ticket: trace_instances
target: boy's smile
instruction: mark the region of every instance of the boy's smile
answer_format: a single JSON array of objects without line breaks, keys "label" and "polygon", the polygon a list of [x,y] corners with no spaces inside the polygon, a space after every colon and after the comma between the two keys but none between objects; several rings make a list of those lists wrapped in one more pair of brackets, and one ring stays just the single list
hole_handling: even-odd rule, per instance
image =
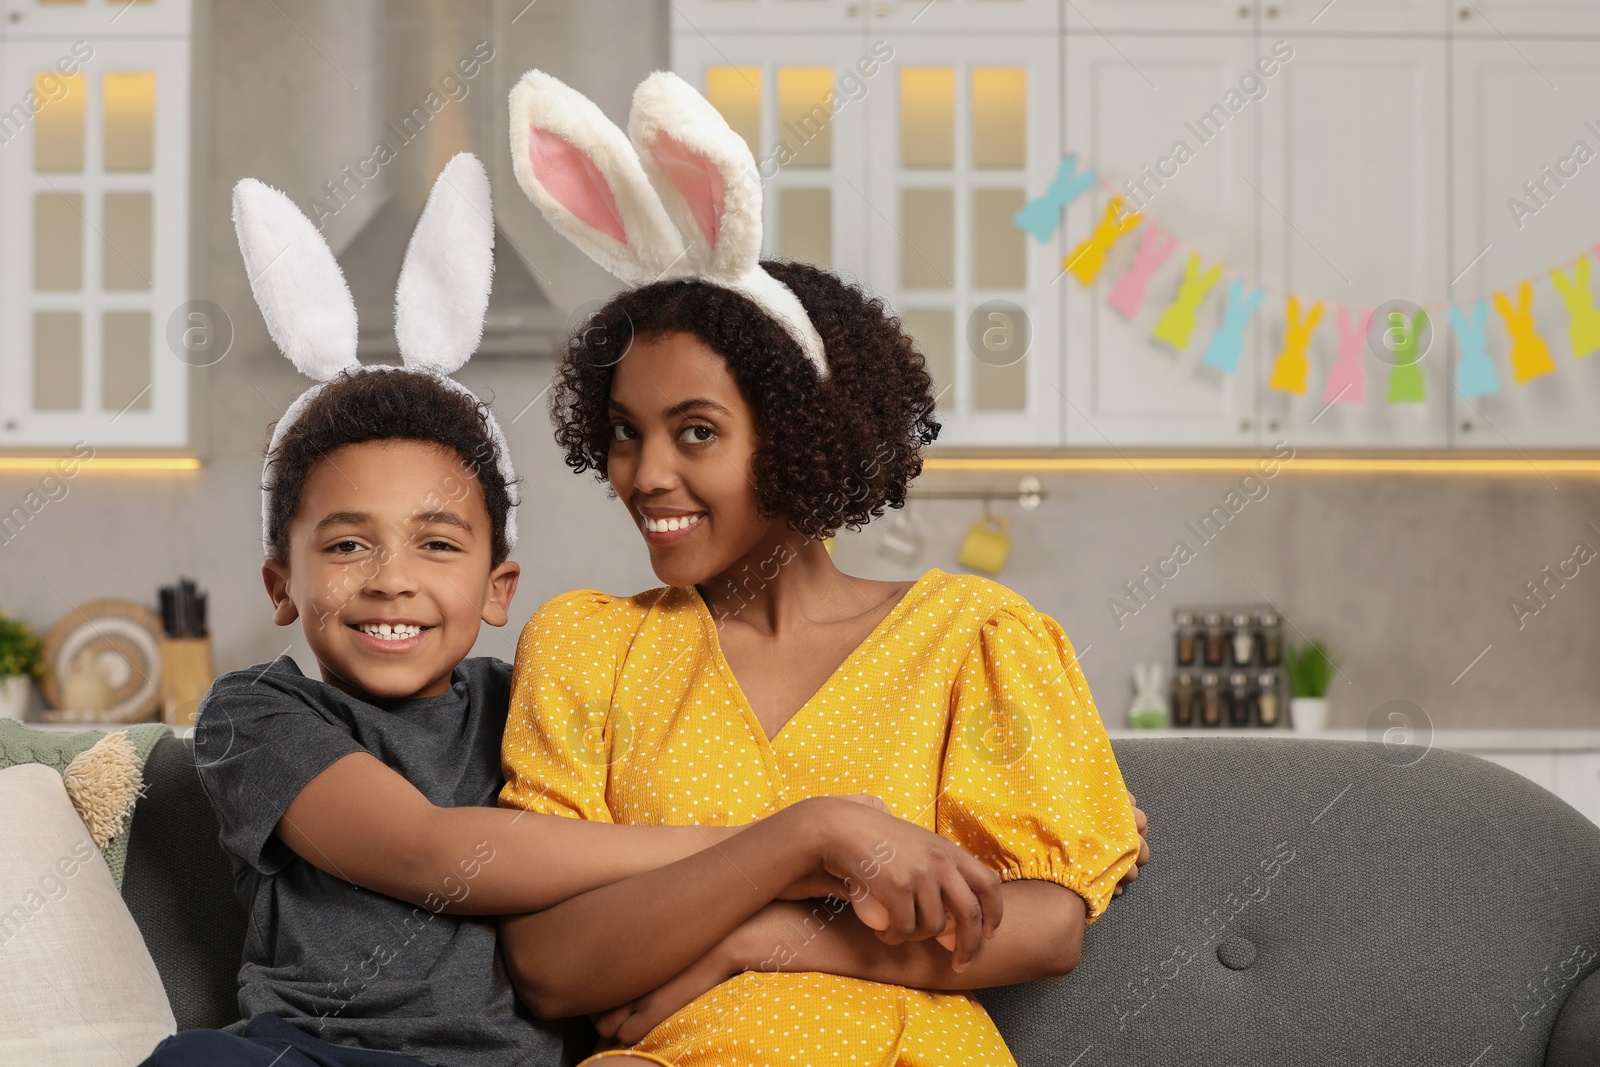
[{"label": "boy's smile", "polygon": [[520,569],[508,561],[493,569],[490,519],[478,479],[451,448],[428,442],[394,438],[342,446],[319,460],[308,475],[289,529],[289,563],[265,562],[262,574],[275,605],[274,621],[284,626],[299,618],[325,681],[355,696],[386,699],[435,696],[447,691],[452,670],[471,651],[482,622],[504,626]]}]

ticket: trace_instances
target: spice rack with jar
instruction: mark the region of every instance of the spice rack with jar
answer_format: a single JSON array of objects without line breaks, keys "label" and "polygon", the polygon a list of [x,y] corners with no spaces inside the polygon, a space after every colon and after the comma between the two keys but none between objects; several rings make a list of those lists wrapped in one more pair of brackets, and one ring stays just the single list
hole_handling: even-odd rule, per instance
[{"label": "spice rack with jar", "polygon": [[1282,619],[1269,604],[1179,606],[1173,613],[1171,652],[1170,723],[1177,728],[1279,728],[1286,725],[1289,684],[1283,661]]}]

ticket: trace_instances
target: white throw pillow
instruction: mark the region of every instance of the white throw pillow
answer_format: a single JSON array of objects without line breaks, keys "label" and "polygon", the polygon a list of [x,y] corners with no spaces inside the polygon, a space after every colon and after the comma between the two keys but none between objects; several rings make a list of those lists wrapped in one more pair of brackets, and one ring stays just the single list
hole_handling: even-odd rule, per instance
[{"label": "white throw pillow", "polygon": [[161,1040],[175,1032],[175,1022],[160,979],[138,928],[120,896],[107,865],[73,807],[58,772],[41,764],[23,764],[0,770],[0,1063],[47,1067],[126,1067],[144,1060]]}]

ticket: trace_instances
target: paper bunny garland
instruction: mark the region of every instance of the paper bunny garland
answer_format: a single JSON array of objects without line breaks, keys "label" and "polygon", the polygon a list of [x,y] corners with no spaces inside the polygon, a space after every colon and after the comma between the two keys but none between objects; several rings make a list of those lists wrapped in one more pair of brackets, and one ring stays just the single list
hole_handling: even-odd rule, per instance
[{"label": "paper bunny garland", "polygon": [[635,89],[626,136],[592,101],[544,71],[529,70],[510,93],[510,140],[514,171],[521,188],[557,231],[631,288],[664,279],[697,278],[744,294],[787,330],[824,380],[830,374],[821,337],[794,293],[760,267],[762,196],[758,171],[749,147],[708,101],[673,72],[653,72]]},{"label": "paper bunny garland", "polygon": [[[234,188],[232,213],[252,291],[274,341],[299,370],[319,382],[296,399],[275,426],[263,472],[263,487],[274,484],[273,457],[287,432],[329,381],[346,372],[404,370],[435,375],[440,383],[479,402],[475,394],[448,376],[468,361],[480,343],[492,280],[494,232],[489,180],[481,162],[468,152],[453,156],[436,179],[406,252],[396,291],[395,331],[403,365],[361,364],[357,359],[358,325],[355,304],[338,263],[322,234],[285,194],[254,179],[242,179]],[[512,496],[503,531],[508,549],[517,542],[515,476],[504,434],[490,412],[486,423],[497,454],[497,466]],[[263,488],[263,545],[268,552],[269,489]]]}]

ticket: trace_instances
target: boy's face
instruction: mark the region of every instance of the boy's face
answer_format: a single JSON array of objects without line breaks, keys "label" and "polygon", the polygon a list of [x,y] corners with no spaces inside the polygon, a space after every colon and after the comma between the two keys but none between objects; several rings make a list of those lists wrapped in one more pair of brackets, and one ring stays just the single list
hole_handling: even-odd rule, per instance
[{"label": "boy's face", "polygon": [[387,699],[435,696],[448,691],[452,669],[470,653],[482,623],[504,626],[521,568],[510,560],[492,568],[492,531],[483,493],[475,475],[451,449],[428,442],[395,439],[347,445],[324,456],[310,471],[289,528],[289,562],[264,562],[263,575],[278,626],[300,619],[325,681],[352,695]]}]

